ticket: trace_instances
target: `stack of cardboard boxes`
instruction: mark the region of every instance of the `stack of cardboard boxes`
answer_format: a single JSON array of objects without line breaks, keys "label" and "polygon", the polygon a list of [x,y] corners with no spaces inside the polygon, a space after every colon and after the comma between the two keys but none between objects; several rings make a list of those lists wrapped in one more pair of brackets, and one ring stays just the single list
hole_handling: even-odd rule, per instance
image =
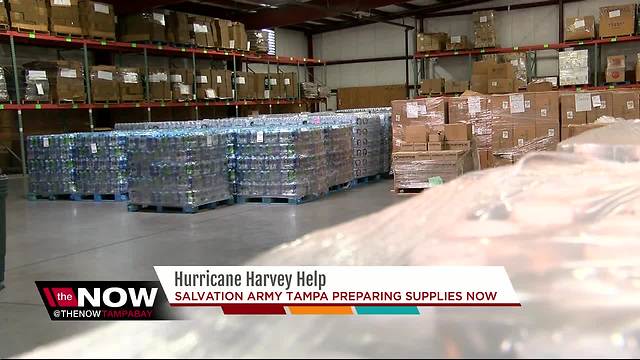
[{"label": "stack of cardboard boxes", "polygon": [[45,32],[49,31],[49,21],[47,0],[11,0],[9,8],[10,10],[10,14],[11,27],[16,30]]},{"label": "stack of cardboard boxes", "polygon": [[434,79],[426,79],[421,81],[420,88],[420,95],[439,95],[443,94],[445,82],[445,80],[440,78]]},{"label": "stack of cardboard boxes", "polygon": [[223,99],[233,98],[232,83],[232,72],[228,70],[215,70],[215,69],[211,71],[212,84],[216,92],[217,97]]},{"label": "stack of cardboard boxes", "polygon": [[174,11],[165,11],[166,31],[166,40],[170,43],[180,45],[187,45],[191,44],[191,38],[190,33],[193,29],[190,25],[188,14]]},{"label": "stack of cardboard boxes", "polygon": [[579,16],[577,17],[570,17],[565,19],[564,40],[567,41],[576,41],[581,40],[596,39],[595,24],[595,18],[592,16]]},{"label": "stack of cardboard boxes", "polygon": [[559,52],[559,86],[574,85],[581,85],[589,83],[589,74],[590,72],[588,50],[572,50],[566,51]]},{"label": "stack of cardboard boxes", "polygon": [[446,33],[417,33],[417,52],[422,52],[437,51],[445,49],[448,37]]},{"label": "stack of cardboard boxes", "polygon": [[621,5],[601,7],[600,10],[600,16],[599,33],[601,38],[615,37],[618,36],[633,35],[636,27],[635,19],[636,5],[634,4],[630,4],[626,5]]},{"label": "stack of cardboard boxes", "polygon": [[472,132],[477,145],[479,156],[480,168],[484,169],[490,167],[490,161],[492,157],[491,149],[492,139],[492,125],[491,96],[476,94],[469,94],[469,95],[448,99],[448,116],[449,124],[465,124],[471,126]]},{"label": "stack of cardboard boxes", "polygon": [[[57,103],[64,102],[85,102],[85,93],[83,67],[79,62],[59,60],[54,62],[47,62],[41,61],[25,64],[26,69],[45,72],[49,87],[49,99]],[[37,84],[35,89],[39,90]]]},{"label": "stack of cardboard boxes", "polygon": [[493,10],[487,11],[478,11],[473,13],[474,48],[479,48],[498,47],[497,42],[495,20],[495,14]]},{"label": "stack of cardboard boxes", "polygon": [[9,27],[10,23],[9,19],[9,15],[7,11],[7,9],[4,5],[4,0],[2,2],[2,6],[0,6],[0,27],[4,28],[5,29]]},{"label": "stack of cardboard boxes", "polygon": [[198,99],[207,100],[216,99],[217,95],[214,87],[211,75],[211,70],[207,69],[200,69],[196,71],[196,98]]},{"label": "stack of cardboard boxes", "polygon": [[113,5],[104,3],[86,0],[79,0],[80,14],[80,20],[84,35],[89,37],[101,39],[114,40],[116,39],[115,21],[115,14]]},{"label": "stack of cardboard boxes", "polygon": [[158,12],[149,12],[119,17],[118,21],[121,41],[132,42],[166,42],[166,25],[164,12],[156,11]]},{"label": "stack of cardboard boxes", "polygon": [[169,101],[172,99],[170,82],[169,81],[169,72],[164,68],[149,68],[149,77],[148,81],[149,85],[149,95],[151,101]]},{"label": "stack of cardboard boxes", "polygon": [[513,65],[509,62],[505,63],[497,63],[492,60],[485,60],[483,61],[474,62],[472,67],[471,90],[479,93],[490,94],[494,94],[509,93],[517,90],[523,85],[527,85],[516,79]]},{"label": "stack of cardboard boxes", "polygon": [[606,83],[619,83],[625,81],[625,72],[626,68],[625,64],[626,60],[624,55],[617,55],[613,56],[607,56],[606,79]]},{"label": "stack of cardboard boxes", "polygon": [[78,0],[51,0],[48,2],[50,15],[49,20],[51,32],[63,35],[68,35],[83,36],[83,30],[81,26],[79,2]]},{"label": "stack of cardboard boxes", "polygon": [[171,69],[170,74],[170,79],[172,95],[172,99],[175,101],[189,101],[193,100],[193,82],[194,84],[193,71],[190,69]]},{"label": "stack of cardboard boxes", "polygon": [[138,102],[143,101],[145,96],[143,83],[141,73],[139,68],[131,67],[118,68],[118,73],[120,100],[124,102]]},{"label": "stack of cardboard boxes", "polygon": [[92,66],[90,72],[92,102],[109,103],[115,103],[119,102],[120,96],[119,94],[120,88],[117,69],[115,66]]},{"label": "stack of cardboard boxes", "polygon": [[448,36],[446,46],[446,50],[460,50],[469,49],[470,45],[466,36],[464,35],[453,35],[449,37]]},{"label": "stack of cardboard boxes", "polygon": [[192,44],[199,47],[203,47],[212,48],[216,46],[216,35],[215,31],[216,27],[212,25],[211,19],[207,17],[203,16],[188,16],[188,25],[189,33],[191,40]]}]

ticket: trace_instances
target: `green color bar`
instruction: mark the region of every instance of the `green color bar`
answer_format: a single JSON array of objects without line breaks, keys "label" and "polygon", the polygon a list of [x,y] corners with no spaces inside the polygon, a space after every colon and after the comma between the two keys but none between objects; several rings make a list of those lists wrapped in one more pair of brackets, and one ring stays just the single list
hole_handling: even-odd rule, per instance
[{"label": "green color bar", "polygon": [[42,108],[41,104],[35,104],[35,109],[38,110],[42,109]]},{"label": "green color bar", "polygon": [[137,48],[137,44],[135,43],[131,43],[131,47],[133,48]]},{"label": "green color bar", "polygon": [[418,308],[414,306],[356,306],[355,309],[357,315],[420,315]]},{"label": "green color bar", "polygon": [[32,32],[33,33],[29,33],[29,38],[34,39],[36,38],[36,34]]},{"label": "green color bar", "polygon": [[106,46],[107,45],[107,41],[103,40],[102,40],[100,44],[103,46]]},{"label": "green color bar", "polygon": [[5,106],[4,108],[4,104],[0,104],[0,110],[4,110]]}]

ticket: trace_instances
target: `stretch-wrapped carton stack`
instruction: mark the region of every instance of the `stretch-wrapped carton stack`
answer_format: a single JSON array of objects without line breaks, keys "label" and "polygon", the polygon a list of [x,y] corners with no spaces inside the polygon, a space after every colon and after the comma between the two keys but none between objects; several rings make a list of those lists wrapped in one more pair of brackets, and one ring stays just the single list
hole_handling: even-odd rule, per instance
[{"label": "stretch-wrapped carton stack", "polygon": [[589,83],[589,71],[590,73],[588,50],[572,50],[566,51],[559,52],[559,86],[574,85],[581,85]]}]

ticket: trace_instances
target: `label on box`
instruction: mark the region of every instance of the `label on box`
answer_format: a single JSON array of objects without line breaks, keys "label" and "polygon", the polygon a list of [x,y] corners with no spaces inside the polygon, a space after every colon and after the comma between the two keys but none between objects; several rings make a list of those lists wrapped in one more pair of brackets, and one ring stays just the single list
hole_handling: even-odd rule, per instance
[{"label": "label on box", "polygon": [[193,24],[194,32],[195,33],[208,33],[208,28],[206,25],[198,24]]},{"label": "label on box", "polygon": [[111,81],[113,80],[113,76],[112,72],[106,71],[98,71],[97,75],[98,79],[106,80]]},{"label": "label on box", "polygon": [[549,130],[548,128],[548,135],[549,137],[553,137],[555,134],[555,130],[554,128],[550,128]]},{"label": "label on box", "polygon": [[58,6],[67,6],[67,7],[71,6],[71,1],[69,0],[54,0],[53,3],[53,5]]},{"label": "label on box", "polygon": [[173,74],[175,75],[170,75],[171,82],[174,83],[181,83],[182,81],[182,76],[178,74],[179,75]]},{"label": "label on box", "polygon": [[509,109],[509,102],[507,101],[503,101],[502,103],[502,107],[504,110]]},{"label": "label on box", "polygon": [[502,138],[504,139],[508,139],[509,137],[509,132],[507,131],[502,131]]},{"label": "label on box", "polygon": [[482,23],[486,23],[488,19],[487,20],[487,16],[481,16],[480,18],[480,22]]},{"label": "label on box", "polygon": [[213,139],[211,135],[207,135],[207,146],[210,147],[213,145]]},{"label": "label on box", "polygon": [[165,26],[165,18],[164,14],[160,13],[153,13],[153,17],[154,21],[155,21],[163,26]]},{"label": "label on box", "polygon": [[418,118],[419,114],[419,108],[418,103],[414,102],[408,102],[406,106],[407,118]]},{"label": "label on box", "polygon": [[621,13],[619,9],[612,11],[609,12],[609,18],[613,18],[618,17],[622,14]]},{"label": "label on box", "polygon": [[216,78],[216,82],[219,84],[223,83],[222,82],[222,76],[217,76]]},{"label": "label on box", "polygon": [[628,110],[634,109],[634,102],[632,101],[627,101],[626,105]]},{"label": "label on box", "polygon": [[427,113],[427,109],[426,104],[421,104],[423,105],[419,105],[418,108],[419,115],[426,115]]},{"label": "label on box", "polygon": [[247,46],[246,50],[249,51],[250,49],[250,45],[251,45],[250,41],[247,42]]},{"label": "label on box", "polygon": [[573,119],[574,117],[574,115],[572,111],[567,111],[567,119]]},{"label": "label on box", "polygon": [[246,82],[244,77],[238,77],[237,80],[238,84],[245,84]]},{"label": "label on box", "polygon": [[43,85],[39,83],[36,83],[37,94],[39,95],[43,95],[45,94],[44,91]]},{"label": "label on box", "polygon": [[601,100],[601,104],[600,108],[602,109],[606,109],[606,102],[605,100]]},{"label": "label on box", "polygon": [[270,90],[264,90],[264,98],[270,98]]},{"label": "label on box", "polygon": [[136,73],[128,72],[123,74],[123,82],[126,84],[137,84],[138,82],[138,74]]},{"label": "label on box", "polygon": [[525,100],[524,104],[525,108],[525,109],[529,109],[531,106],[531,101],[529,100]]},{"label": "label on box", "polygon": [[229,40],[229,47],[231,48],[235,48],[235,40]]},{"label": "label on box", "polygon": [[599,108],[602,106],[601,99],[599,95],[594,95],[596,96],[592,96],[592,107],[595,108]]},{"label": "label on box", "polygon": [[43,146],[44,148],[48,148],[50,146],[49,143],[49,139],[47,138],[43,138]]},{"label": "label on box", "polygon": [[259,143],[263,143],[264,141],[264,135],[263,131],[258,131],[257,134],[256,142]]},{"label": "label on box", "polygon": [[574,28],[581,28],[585,27],[585,21],[582,19],[576,19],[574,22]]},{"label": "label on box", "polygon": [[[461,101],[459,104],[458,102],[458,109],[460,110],[464,110],[464,105]],[[469,110],[469,113],[471,113],[471,110]]]},{"label": "label on box", "polygon": [[496,81],[492,81],[492,86],[496,87],[498,84],[498,82]]},{"label": "label on box", "polygon": [[91,152],[92,154],[96,154],[97,152],[97,144],[93,143],[92,142],[90,146],[91,148]]},{"label": "label on box", "polygon": [[29,70],[27,74],[28,80],[47,80],[47,78],[46,71],[36,70]]},{"label": "label on box", "polygon": [[541,109],[540,111],[540,115],[543,117],[547,117],[547,109]]},{"label": "label on box", "polygon": [[452,43],[456,44],[461,43],[461,36],[451,36],[451,43]]},{"label": "label on box", "polygon": [[591,95],[588,93],[576,93],[575,96],[575,108],[576,112],[592,111],[591,110]]},{"label": "label on box", "polygon": [[291,85],[291,80],[288,78],[284,78],[284,85]]},{"label": "label on box", "polygon": [[216,98],[216,93],[214,89],[205,89],[206,97],[211,99]]},{"label": "label on box", "polygon": [[[480,97],[474,96],[468,98],[468,114],[473,115],[481,112],[481,104]],[[458,104],[463,106],[463,104],[462,103]]]},{"label": "label on box", "polygon": [[73,78],[73,79],[77,78],[77,73],[76,69],[72,69],[62,68],[60,72],[60,76],[63,78]]},{"label": "label on box", "polygon": [[200,84],[204,84],[208,83],[208,77],[206,76],[198,76],[197,78],[197,82]]},{"label": "label on box", "polygon": [[95,2],[94,5],[94,12],[100,12],[98,13],[108,14],[110,13],[109,8],[109,7],[107,4]]},{"label": "label on box", "polygon": [[277,79],[275,79],[271,78],[273,79],[269,79],[269,84],[272,85],[277,85]]},{"label": "label on box", "polygon": [[515,67],[518,67],[519,63],[520,62],[516,59],[512,59],[514,60],[511,60],[511,65]]},{"label": "label on box", "polygon": [[520,138],[518,140],[518,146],[522,147],[523,145],[524,147],[524,139]]},{"label": "label on box", "polygon": [[185,84],[180,84],[182,85],[179,85],[180,94],[183,95],[187,95],[191,94],[191,88],[190,86]]},{"label": "label on box", "polygon": [[509,96],[510,100],[510,111],[512,114],[517,113],[521,113],[525,112],[524,95],[522,94],[515,94]]},{"label": "label on box", "polygon": [[401,117],[398,113],[396,116],[396,121],[398,121],[399,122]]}]

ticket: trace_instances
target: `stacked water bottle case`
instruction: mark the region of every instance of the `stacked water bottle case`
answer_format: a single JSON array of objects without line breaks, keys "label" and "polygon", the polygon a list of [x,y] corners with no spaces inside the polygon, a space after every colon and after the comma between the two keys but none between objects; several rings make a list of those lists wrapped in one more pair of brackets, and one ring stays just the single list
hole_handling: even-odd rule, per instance
[{"label": "stacked water bottle case", "polygon": [[75,194],[77,190],[76,183],[76,165],[75,148],[76,134],[61,134],[63,135],[43,136],[32,136],[27,139],[27,162],[29,174],[29,189],[30,197],[44,197],[53,199],[57,196]]}]

